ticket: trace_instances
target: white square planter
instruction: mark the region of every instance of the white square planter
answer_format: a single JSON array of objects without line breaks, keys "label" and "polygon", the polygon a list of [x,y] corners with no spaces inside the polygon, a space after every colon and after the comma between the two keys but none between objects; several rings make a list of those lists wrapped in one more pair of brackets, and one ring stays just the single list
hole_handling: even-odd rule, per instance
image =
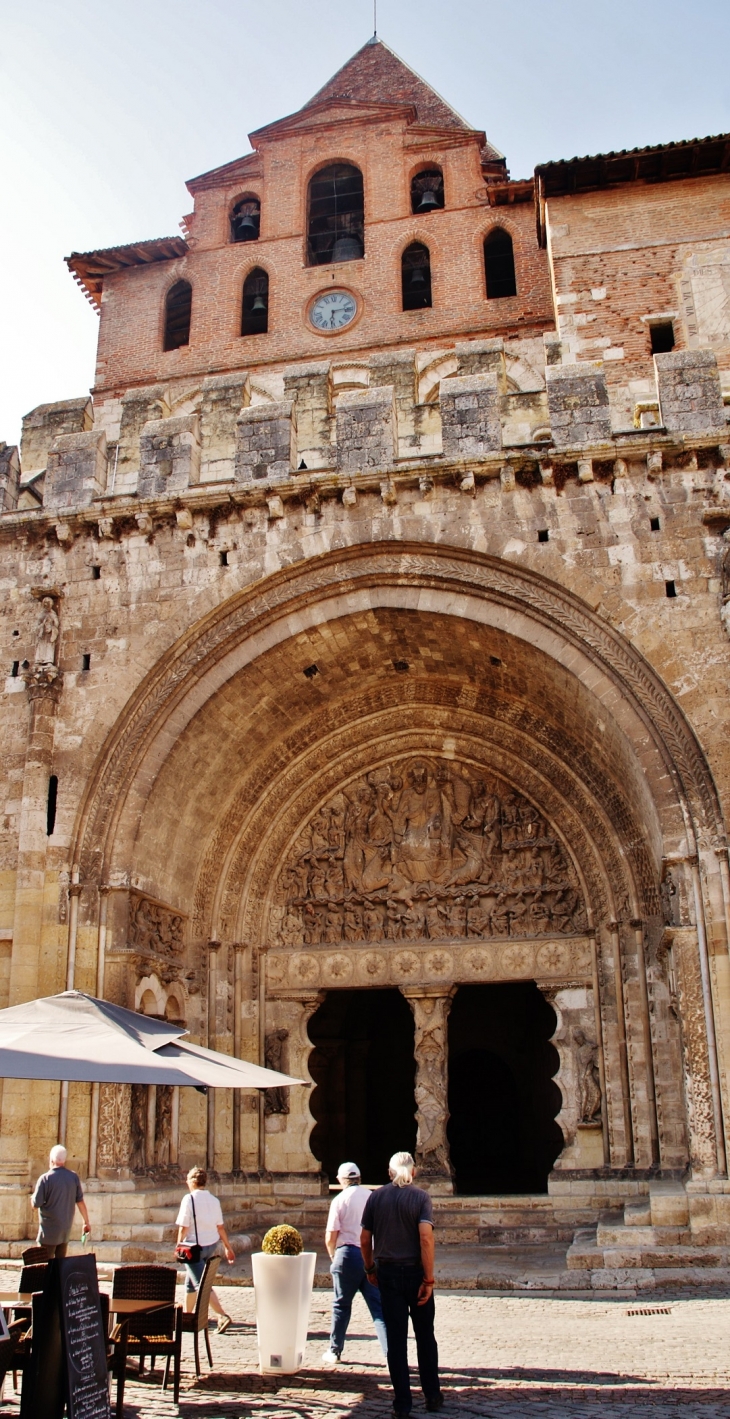
[{"label": "white square planter", "polygon": [[260,1372],[264,1374],[293,1374],[301,1367],[306,1343],[317,1252],[304,1252],[297,1256],[280,1256],[259,1252],[252,1255],[252,1266],[255,1295]]}]

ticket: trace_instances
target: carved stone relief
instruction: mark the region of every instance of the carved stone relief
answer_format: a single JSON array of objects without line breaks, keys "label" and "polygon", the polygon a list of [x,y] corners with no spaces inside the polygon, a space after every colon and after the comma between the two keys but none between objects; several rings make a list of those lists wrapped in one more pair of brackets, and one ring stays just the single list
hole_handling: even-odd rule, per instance
[{"label": "carved stone relief", "polygon": [[[265,1038],[265,1064],[267,1068],[282,1072],[286,1072],[285,1056],[287,1052],[286,1047],[289,1035],[289,1031],[280,1028],[267,1034]],[[290,1110],[289,1088],[285,1086],[265,1089],[264,1094],[264,1112],[266,1116],[288,1114]]]},{"label": "carved stone relief", "polygon": [[451,1003],[451,993],[441,994],[407,989],[403,991],[410,1004],[415,1020],[414,1052],[416,1061],[415,1096],[417,1126],[416,1161],[421,1178],[428,1183],[431,1191],[453,1192],[453,1170],[450,1160],[446,1130],[449,1117],[448,1104],[448,1053],[447,1026]]},{"label": "carved stone relief", "polygon": [[[577,934],[586,930],[587,918],[576,875],[556,837],[534,804],[495,776],[432,757],[408,757],[364,776],[322,806],[299,836],[279,876],[270,926],[274,942],[291,947],[519,938]],[[342,973],[348,972],[347,954],[334,952],[333,963],[342,954]],[[378,973],[378,952],[371,953],[374,974]]]},{"label": "carved stone relief", "polygon": [[179,957],[184,949],[184,917],[144,896],[134,893],[130,895],[128,943],[131,948],[142,953],[151,953],[172,958]]},{"label": "carved stone relief", "polygon": [[131,1097],[131,1087],[127,1085],[109,1084],[101,1084],[100,1089],[97,1157],[97,1167],[102,1170],[126,1169],[132,1166],[130,1159]]}]

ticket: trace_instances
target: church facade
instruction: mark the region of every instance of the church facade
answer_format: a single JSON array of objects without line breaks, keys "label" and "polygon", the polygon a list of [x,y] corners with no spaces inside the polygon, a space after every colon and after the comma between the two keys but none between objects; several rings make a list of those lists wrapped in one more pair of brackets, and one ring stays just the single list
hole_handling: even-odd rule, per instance
[{"label": "church facade", "polygon": [[0,444],[3,680],[1,1006],[75,987],[182,1025],[209,1046],[286,1070],[307,1084],[257,1095],[3,1081],[0,1141],[5,1241],[29,1235],[28,1183],[60,1136],[87,1185],[101,1234],[141,1246],[180,1171],[205,1159],[245,1221],[322,1196],[344,1156],[360,1160],[366,1182],[381,1182],[390,1152],[411,1147],[445,1218],[471,1203],[478,1237],[562,1235],[625,1208],[616,1236],[574,1244],[576,1268],[608,1268],[610,1248],[671,1241],[688,1264],[693,1245],[730,1245],[730,938],[728,684],[730,664],[730,136],[542,165],[528,182],[511,180],[502,154],[381,43],[373,39],[300,111],[251,135],[252,153],[188,183],[194,206],[179,236],[71,256],[68,267],[101,316],[93,394],[31,411],[19,451]]}]

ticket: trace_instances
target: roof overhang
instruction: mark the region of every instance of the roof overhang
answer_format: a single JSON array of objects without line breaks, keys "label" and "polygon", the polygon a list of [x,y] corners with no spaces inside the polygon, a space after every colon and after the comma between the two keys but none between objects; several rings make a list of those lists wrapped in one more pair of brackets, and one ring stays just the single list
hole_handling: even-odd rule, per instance
[{"label": "roof overhang", "polygon": [[75,252],[65,259],[74,278],[84,291],[87,297],[96,308],[100,309],[104,277],[127,268],[175,259],[188,254],[188,244],[180,237],[168,237],[83,253]]},{"label": "roof overhang", "polygon": [[715,136],[542,164],[535,169],[538,239],[542,247],[546,243],[545,220],[545,204],[549,199],[605,189],[635,183],[654,184],[720,174],[730,171],[730,133]]}]

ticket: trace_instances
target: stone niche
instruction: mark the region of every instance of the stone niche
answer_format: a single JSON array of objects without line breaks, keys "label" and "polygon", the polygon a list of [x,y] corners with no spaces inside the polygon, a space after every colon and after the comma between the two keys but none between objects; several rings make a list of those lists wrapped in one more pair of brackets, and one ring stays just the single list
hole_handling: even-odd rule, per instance
[{"label": "stone niche", "polygon": [[554,831],[534,804],[492,773],[428,757],[410,757],[363,776],[320,807],[297,838],[276,879],[269,926],[268,984],[273,989],[514,979],[591,979],[591,949],[585,908],[576,873]]}]

